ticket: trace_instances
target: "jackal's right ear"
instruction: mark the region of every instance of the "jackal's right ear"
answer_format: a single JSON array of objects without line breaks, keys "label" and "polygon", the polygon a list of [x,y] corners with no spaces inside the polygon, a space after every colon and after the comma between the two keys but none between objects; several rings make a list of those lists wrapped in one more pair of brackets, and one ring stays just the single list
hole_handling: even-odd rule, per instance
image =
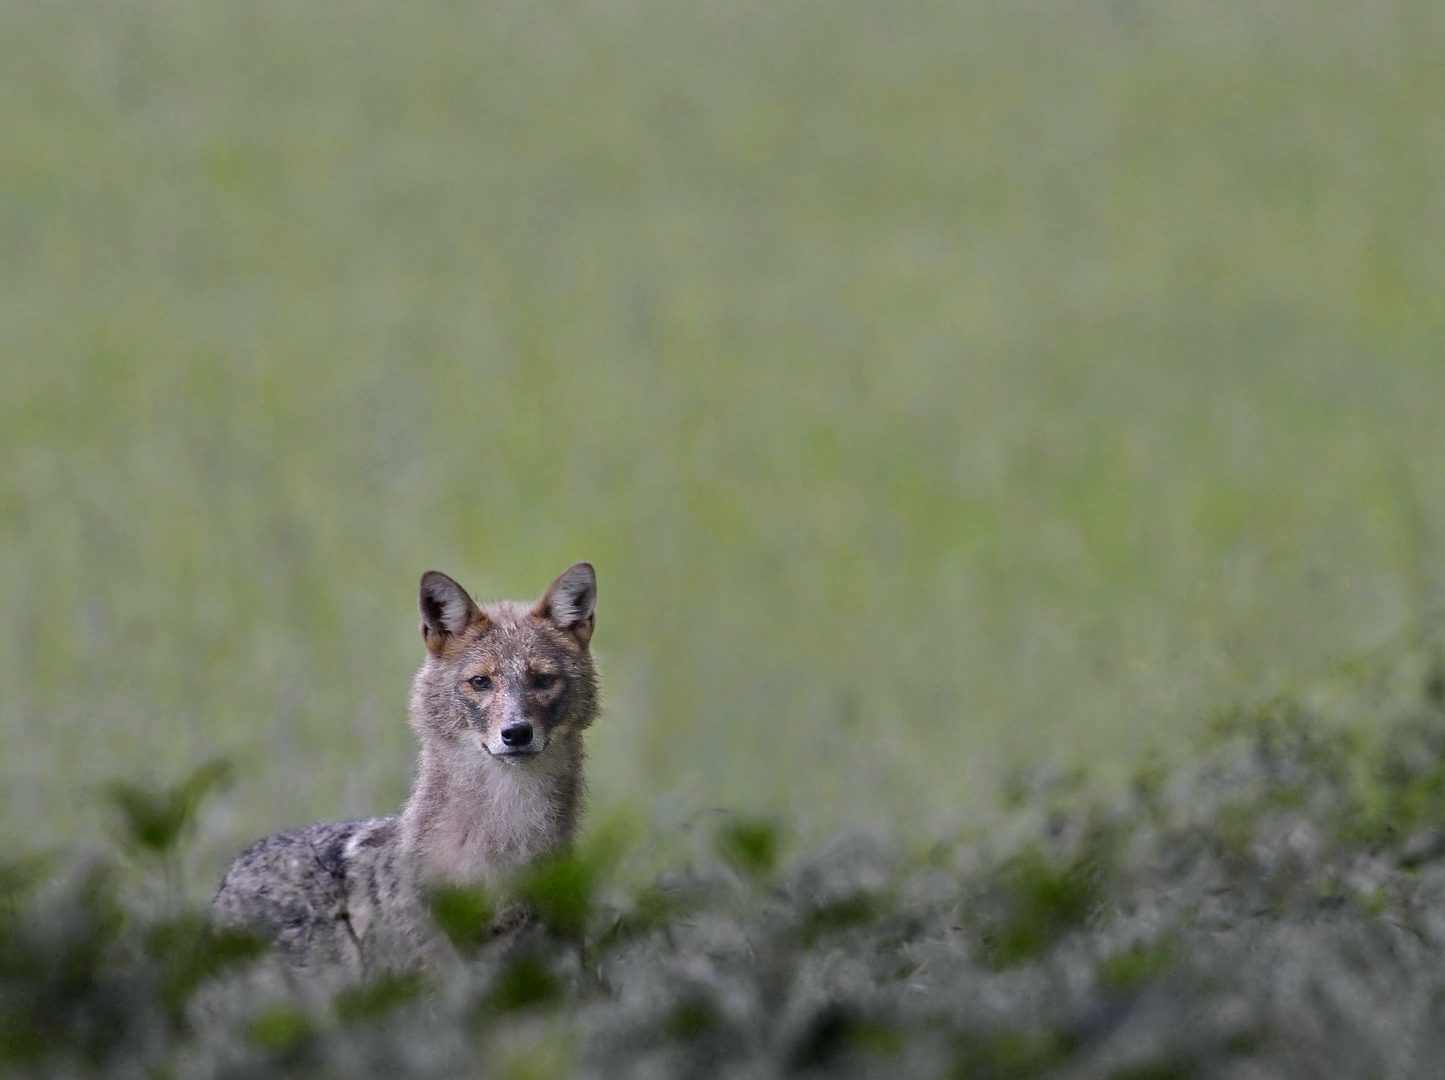
[{"label": "jackal's right ear", "polygon": [[425,573],[421,579],[419,591],[419,605],[421,616],[421,634],[428,650],[434,654],[440,653],[448,643],[474,623],[486,621],[486,617],[463,588],[447,575],[433,570]]}]

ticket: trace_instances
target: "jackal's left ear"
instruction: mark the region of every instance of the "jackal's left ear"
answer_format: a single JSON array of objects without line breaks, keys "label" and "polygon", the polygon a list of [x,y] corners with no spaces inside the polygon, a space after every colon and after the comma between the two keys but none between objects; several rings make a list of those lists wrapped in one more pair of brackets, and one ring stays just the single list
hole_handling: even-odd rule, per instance
[{"label": "jackal's left ear", "polygon": [[595,620],[596,586],[595,571],[590,563],[580,562],[565,570],[552,584],[534,610],[534,614],[549,621],[576,637],[584,647],[588,645],[593,632]]},{"label": "jackal's left ear", "polygon": [[419,605],[421,616],[421,633],[428,650],[435,654],[441,652],[447,643],[459,635],[475,622],[485,620],[485,616],[464,589],[447,575],[435,570],[427,572],[422,576],[419,591]]}]

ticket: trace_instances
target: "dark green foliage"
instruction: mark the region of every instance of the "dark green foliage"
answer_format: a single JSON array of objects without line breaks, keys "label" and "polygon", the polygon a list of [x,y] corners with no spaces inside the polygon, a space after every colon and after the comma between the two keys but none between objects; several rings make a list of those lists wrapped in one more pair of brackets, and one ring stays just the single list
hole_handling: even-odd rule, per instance
[{"label": "dark green foliage", "polygon": [[690,907],[685,898],[675,891],[658,883],[639,890],[626,911],[618,912],[611,927],[605,930],[596,944],[610,945],[632,936],[665,927],[669,922],[683,915]]},{"label": "dark green foliage", "polygon": [[705,997],[682,1000],[666,1022],[666,1030],[669,1035],[682,1040],[690,1040],[717,1027],[721,1020],[715,1008]]},{"label": "dark green foliage", "polygon": [[1367,792],[1367,807],[1353,831],[1361,838],[1396,839],[1413,838],[1411,858],[1423,847],[1434,846],[1431,836],[1438,837],[1445,828],[1445,726],[1439,722],[1439,713],[1413,720],[1395,733],[1376,766],[1374,783]]},{"label": "dark green foliage", "polygon": [[955,1043],[951,1075],[958,1080],[1003,1080],[1040,1075],[1063,1060],[1068,1048],[1066,1041],[1054,1032],[1032,1033],[1007,1032],[990,1036],[961,1038]]},{"label": "dark green foliage", "polygon": [[0,860],[0,932],[4,932],[9,921],[15,919],[25,898],[43,881],[50,867],[50,861],[37,855],[24,858]]},{"label": "dark green foliage", "polygon": [[1199,1070],[1192,1062],[1180,1061],[1146,1065],[1140,1068],[1117,1073],[1111,1080],[1192,1080],[1199,1075]]},{"label": "dark green foliage", "polygon": [[855,1009],[834,1002],[826,1006],[810,1019],[799,1038],[786,1054],[785,1067],[789,1072],[805,1072],[813,1070],[835,1070],[851,1056],[862,1054],[885,1055],[896,1054],[901,1048],[902,1036],[887,1024],[869,1018]]},{"label": "dark green foliage", "polygon": [[441,886],[432,890],[428,898],[431,915],[458,951],[467,956],[473,955],[494,936],[493,923],[496,913],[495,901],[482,885],[470,886]]},{"label": "dark green foliage", "polygon": [[99,868],[86,869],[55,898],[31,897],[31,905],[3,927],[0,951],[0,1060],[30,1061],[43,1059],[59,1051],[69,1060],[95,1064],[129,1041],[134,1017],[124,991],[130,972],[125,966],[113,967],[106,963],[123,927],[123,914],[117,903],[110,876]]},{"label": "dark green foliage", "polygon": [[360,985],[343,989],[336,995],[335,1010],[337,1018],[344,1023],[364,1022],[386,1014],[392,1010],[417,999],[427,988],[427,982],[420,972],[412,971],[399,973],[385,973]]},{"label": "dark green foliage", "polygon": [[241,1024],[241,1033],[247,1044],[248,1071],[265,1076],[314,1076],[320,1063],[317,1059],[321,1051],[320,1031],[311,1017],[300,1008],[289,1005],[280,1005],[265,1010],[254,1018]]},{"label": "dark green foliage", "polygon": [[720,863],[678,868],[630,895],[608,881],[620,844],[612,835],[538,864],[499,890],[437,889],[430,910],[457,952],[431,970],[285,978],[255,940],[215,932],[198,913],[124,899],[107,868],[7,862],[0,874],[0,1070],[33,1076],[350,1077],[733,1075],[927,1078],[1221,1078],[1241,1076],[1433,1077],[1445,1052],[1445,853],[1438,791],[1445,768],[1445,720],[1427,698],[1372,744],[1343,736],[1288,701],[1228,717],[1194,758],[1169,769],[1155,760],[1115,803],[1099,802],[1075,776],[1021,777],[1013,787],[1017,817],[995,848],[936,846],[914,860],[883,836],[854,835],[790,864],[776,859],[784,837],[775,825],[740,818],[715,834]]},{"label": "dark green foliage", "polygon": [[177,784],[166,788],[156,788],[120,781],[112,782],[105,790],[105,795],[119,812],[123,828],[122,838],[138,851],[157,856],[170,852],[182,841],[193,822],[197,810],[207,796],[229,785],[235,771],[228,761],[215,759],[204,764]]},{"label": "dark green foliage", "polygon": [[510,960],[500,974],[489,998],[490,1005],[496,1010],[507,1011],[526,1009],[556,1000],[562,991],[559,982],[547,966],[547,957],[532,953],[527,953]]},{"label": "dark green foliage", "polygon": [[278,1007],[263,1013],[245,1025],[245,1032],[258,1048],[269,1051],[293,1051],[314,1036],[314,1026],[309,1018],[300,1009],[288,1007]]},{"label": "dark green foliage", "polygon": [[1114,989],[1126,989],[1133,988],[1164,971],[1179,958],[1178,949],[1170,942],[1155,944],[1137,944],[1108,957],[1099,965],[1098,976],[1102,986]]},{"label": "dark green foliage", "polygon": [[720,854],[740,871],[755,879],[760,879],[774,868],[779,852],[779,830],[776,823],[766,819],[739,817],[727,821],[717,832],[717,847]]},{"label": "dark green foliage", "polygon": [[882,897],[861,891],[854,894],[821,904],[807,913],[807,940],[812,944],[820,934],[845,930],[867,924],[888,910]]},{"label": "dark green foliage", "polygon": [[1037,848],[1028,848],[1004,867],[1003,886],[1008,914],[998,929],[984,933],[991,961],[997,966],[1004,967],[1036,957],[1054,943],[1061,934],[1082,925],[1100,899],[1100,869],[1088,859],[1080,858],[1061,865]]},{"label": "dark green foliage", "polygon": [[573,936],[580,934],[590,913],[594,890],[601,867],[596,858],[570,851],[536,861],[523,875],[517,885],[517,892],[522,901],[536,911],[551,929],[562,935]]},{"label": "dark green foliage", "polygon": [[206,980],[230,968],[242,965],[264,953],[268,944],[261,938],[232,931],[215,929],[201,913],[190,912],[157,924],[145,933],[145,949],[161,975],[160,1000],[173,1020],[179,1020],[192,994]]}]

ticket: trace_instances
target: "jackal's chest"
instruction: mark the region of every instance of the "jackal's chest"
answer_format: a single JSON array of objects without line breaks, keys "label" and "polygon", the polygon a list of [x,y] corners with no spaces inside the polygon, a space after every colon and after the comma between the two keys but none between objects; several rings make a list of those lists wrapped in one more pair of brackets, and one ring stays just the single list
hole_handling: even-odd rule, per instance
[{"label": "jackal's chest", "polygon": [[565,839],[565,826],[555,794],[520,769],[508,766],[489,777],[486,785],[451,793],[445,804],[424,809],[409,839],[423,877],[459,883],[477,882],[493,885],[523,863],[556,849]]}]

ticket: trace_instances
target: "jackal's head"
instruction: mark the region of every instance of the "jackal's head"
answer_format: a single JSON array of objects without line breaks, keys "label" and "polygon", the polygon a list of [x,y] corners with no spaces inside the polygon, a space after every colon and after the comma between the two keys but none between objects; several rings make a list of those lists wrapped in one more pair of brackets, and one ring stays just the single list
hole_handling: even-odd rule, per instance
[{"label": "jackal's head", "polygon": [[478,606],[461,586],[441,572],[429,571],[421,579],[419,598],[422,636],[429,654],[416,679],[412,701],[412,723],[423,740],[462,752],[476,750],[513,765],[531,762],[556,744],[576,744],[575,736],[593,721],[598,709],[598,682],[589,647],[594,625],[596,582],[593,567],[584,561],[564,570],[537,603],[507,602]]}]

